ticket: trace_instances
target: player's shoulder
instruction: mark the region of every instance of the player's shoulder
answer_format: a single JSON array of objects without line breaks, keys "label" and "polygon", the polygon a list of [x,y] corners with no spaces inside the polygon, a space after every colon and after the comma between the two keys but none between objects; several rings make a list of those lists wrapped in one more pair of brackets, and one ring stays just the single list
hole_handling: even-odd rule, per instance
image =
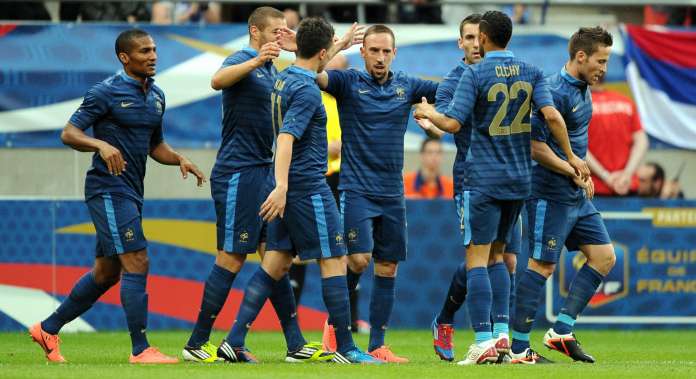
[{"label": "player's shoulder", "polygon": [[114,91],[123,86],[125,82],[120,72],[106,78],[90,87],[87,93],[96,96],[109,97]]},{"label": "player's shoulder", "polygon": [[252,58],[256,55],[255,51],[250,48],[243,48],[238,50],[227,56],[224,62],[226,64],[233,64],[243,62]]},{"label": "player's shoulder", "polygon": [[158,96],[162,99],[166,98],[165,97],[164,91],[155,83],[153,83],[152,86],[151,90]]}]

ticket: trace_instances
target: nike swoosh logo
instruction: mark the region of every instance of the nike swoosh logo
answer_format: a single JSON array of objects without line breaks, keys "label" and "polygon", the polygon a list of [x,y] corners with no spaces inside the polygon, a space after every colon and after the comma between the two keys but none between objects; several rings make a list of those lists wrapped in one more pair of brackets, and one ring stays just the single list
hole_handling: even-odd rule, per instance
[{"label": "nike swoosh logo", "polygon": [[246,327],[248,330],[251,326],[251,324],[249,323],[248,324],[247,322]]},{"label": "nike swoosh logo", "polygon": [[132,105],[134,103],[132,102],[121,102],[121,106],[122,108],[126,108]]},{"label": "nike swoosh logo", "polygon": [[256,73],[256,77],[259,78],[263,78],[264,76],[264,75],[260,73]]},{"label": "nike swoosh logo", "polygon": [[370,90],[358,90],[359,94],[365,94],[370,92]]},{"label": "nike swoosh logo", "polygon": [[531,323],[535,320],[534,319],[530,319],[528,316],[525,320],[526,323]]},{"label": "nike swoosh logo", "polygon": [[576,105],[573,109],[572,107],[572,112],[576,112],[579,107],[579,105]]}]

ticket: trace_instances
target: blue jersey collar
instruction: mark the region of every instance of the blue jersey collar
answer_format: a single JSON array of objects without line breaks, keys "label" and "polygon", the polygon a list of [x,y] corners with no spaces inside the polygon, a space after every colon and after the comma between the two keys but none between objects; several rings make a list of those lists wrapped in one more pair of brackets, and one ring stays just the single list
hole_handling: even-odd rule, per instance
[{"label": "blue jersey collar", "polygon": [[[125,82],[130,84],[136,86],[141,89],[143,88],[143,84],[137,80],[131,77],[123,70],[122,70],[118,72],[120,76]],[[154,82],[154,79],[151,77],[147,77],[145,80],[145,87],[149,92],[149,90]]]},{"label": "blue jersey collar", "polygon": [[578,87],[583,88],[587,87],[587,83],[584,81],[578,79],[569,74],[564,66],[561,71],[561,77],[571,84]]},{"label": "blue jersey collar", "polygon": [[289,69],[291,72],[299,74],[304,75],[314,80],[316,79],[317,73],[298,66],[292,65]]},{"label": "blue jersey collar", "polygon": [[486,52],[484,56],[484,59],[491,58],[512,58],[515,56],[514,55],[511,51],[507,50],[498,50],[490,52]]},{"label": "blue jersey collar", "polygon": [[459,65],[460,67],[464,68],[468,67],[468,65],[465,61],[465,59],[461,59],[463,60],[460,60]]}]

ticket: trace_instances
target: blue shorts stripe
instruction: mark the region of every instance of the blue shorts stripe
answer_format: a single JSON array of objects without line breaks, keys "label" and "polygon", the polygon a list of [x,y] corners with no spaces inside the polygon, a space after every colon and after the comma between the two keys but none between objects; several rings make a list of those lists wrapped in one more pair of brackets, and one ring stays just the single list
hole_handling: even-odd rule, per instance
[{"label": "blue shorts stripe", "polygon": [[114,246],[117,254],[124,254],[124,249],[119,234],[115,215],[115,211],[113,206],[112,199],[110,194],[107,193],[102,196],[103,197],[106,214],[110,232],[112,236]]},{"label": "blue shorts stripe", "polygon": [[340,223],[341,221],[341,230],[343,230],[345,224],[344,219],[345,198],[345,192],[341,192],[340,194],[339,201]]},{"label": "blue shorts stripe", "polygon": [[320,245],[322,257],[327,258],[331,257],[331,252],[329,244],[329,240],[327,224],[325,215],[324,211],[324,207],[322,197],[319,193],[311,196],[312,201],[317,225],[317,229],[319,236],[320,241]]},{"label": "blue shorts stripe", "polygon": [[471,231],[470,216],[470,191],[464,191],[463,196],[464,196],[463,209],[463,220],[465,232],[464,239],[464,245],[466,246],[470,244],[472,235]]},{"label": "blue shorts stripe", "polygon": [[546,200],[538,200],[536,208],[534,228],[534,244],[533,259],[541,259],[542,242],[544,226],[544,222],[547,204]]},{"label": "blue shorts stripe", "polygon": [[224,250],[229,253],[234,252],[234,236],[235,214],[236,208],[238,187],[239,183],[240,173],[234,173],[228,184],[225,217],[225,227]]}]

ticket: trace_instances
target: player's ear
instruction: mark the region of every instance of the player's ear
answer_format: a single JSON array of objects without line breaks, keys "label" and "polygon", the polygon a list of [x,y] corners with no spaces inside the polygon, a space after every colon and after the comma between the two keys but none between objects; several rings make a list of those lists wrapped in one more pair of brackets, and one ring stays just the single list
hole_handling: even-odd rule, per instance
[{"label": "player's ear", "polygon": [[585,63],[585,62],[587,59],[587,54],[583,51],[581,50],[577,52],[575,57],[577,62],[581,64]]},{"label": "player's ear", "polygon": [[127,54],[123,52],[122,52],[118,54],[118,57],[120,61],[123,65],[125,65],[129,63],[129,58]]},{"label": "player's ear", "polygon": [[249,28],[249,33],[251,37],[251,39],[256,40],[257,40],[259,36],[259,32],[260,32],[257,26],[255,25],[251,25]]},{"label": "player's ear", "polygon": [[464,39],[461,37],[459,37],[457,41],[457,44],[459,49],[463,49],[464,48],[463,43],[464,43]]}]

